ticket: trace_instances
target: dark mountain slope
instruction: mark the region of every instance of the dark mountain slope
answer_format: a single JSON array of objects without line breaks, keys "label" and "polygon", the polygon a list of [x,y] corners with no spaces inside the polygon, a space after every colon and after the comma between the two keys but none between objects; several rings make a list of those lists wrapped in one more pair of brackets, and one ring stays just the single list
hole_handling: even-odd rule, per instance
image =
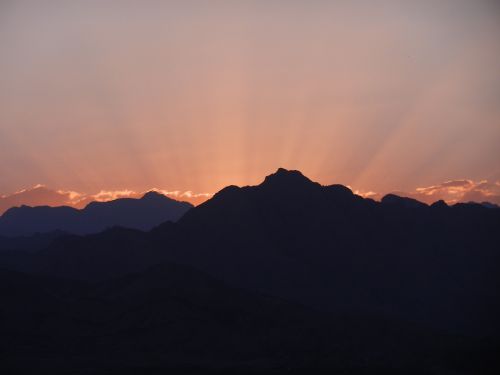
[{"label": "dark mountain slope", "polygon": [[54,241],[50,247],[35,254],[34,265],[37,272],[72,279],[97,281],[113,278],[144,269],[160,262],[163,253],[152,247],[147,240],[146,233],[132,229],[114,227],[103,232],[84,236],[75,235],[62,237]]},{"label": "dark mountain slope", "polygon": [[[143,272],[93,285],[0,270],[0,288],[4,302],[0,307],[2,341],[0,345],[0,368],[9,373],[114,373],[216,373],[298,373],[300,369],[332,371],[353,374],[369,374],[375,370],[385,374],[420,373],[440,374],[444,371],[466,370],[488,370],[494,358],[486,352],[493,349],[492,345],[478,341],[465,341],[458,337],[439,334],[400,322],[371,317],[332,317],[286,301],[236,289],[189,267],[164,264]],[[465,352],[467,357],[459,358]]]},{"label": "dark mountain slope", "polygon": [[65,373],[74,368],[83,368],[82,372],[122,373],[135,367],[137,373],[194,373],[225,369],[229,372],[256,371],[281,373],[286,368],[328,369],[332,372],[351,374],[385,373],[495,373],[494,355],[500,335],[498,317],[500,313],[498,229],[500,222],[500,210],[462,203],[451,207],[441,203],[430,206],[395,196],[386,197],[380,203],[354,195],[348,188],[339,185],[321,186],[295,171],[279,170],[258,186],[225,188],[210,200],[186,213],[177,223],[165,222],[148,233],[133,229],[113,228],[94,235],[58,237],[44,250],[24,256],[9,266],[32,273],[28,275],[0,271],[2,356],[0,362],[11,369],[22,368],[28,373],[38,370]]},{"label": "dark mountain slope", "polygon": [[57,230],[52,232],[38,233],[28,236],[8,237],[4,237],[0,236],[0,253],[6,251],[12,251],[10,250],[18,251],[35,252],[44,248],[48,247],[52,241],[67,234],[68,233],[61,231]]},{"label": "dark mountain slope", "polygon": [[165,223],[148,234],[122,230],[109,231],[94,236],[63,238],[38,255],[33,269],[49,274],[86,280],[102,280],[141,270],[153,264],[169,261],[193,266],[236,286],[296,301],[321,310],[339,313],[384,315],[392,319],[410,320],[433,328],[483,336],[497,335],[500,331],[497,316],[500,312],[499,283],[500,257],[497,230],[500,225],[500,210],[484,208],[480,205],[428,205],[391,195],[380,203],[354,195],[348,188],[339,185],[323,186],[311,181],[298,172],[281,169],[258,186],[225,188],[208,201],[186,213],[178,223]]},{"label": "dark mountain slope", "polygon": [[120,226],[143,230],[148,230],[167,220],[176,221],[193,206],[189,203],[176,201],[158,193],[148,192],[140,199],[124,198],[106,202],[92,202],[83,209],[79,210],[69,207],[50,207],[46,206],[34,207],[22,206],[9,209],[0,217],[0,235],[7,236],[23,236],[59,230],[77,234],[96,233],[112,226]]},{"label": "dark mountain slope", "polygon": [[500,224],[500,211],[469,205],[458,205],[454,207],[431,207],[409,199],[390,196],[379,203],[356,196],[345,187],[334,186],[324,187],[312,182],[298,172],[281,170],[267,178],[261,185],[241,188],[229,187],[216,194],[214,198],[187,213],[174,227],[153,231],[154,242],[165,249],[173,261],[191,264],[237,285],[299,301],[317,308],[349,312],[368,311],[420,321],[435,327],[485,334],[499,333],[496,314],[500,313],[499,296],[499,274],[500,256],[496,232]]}]

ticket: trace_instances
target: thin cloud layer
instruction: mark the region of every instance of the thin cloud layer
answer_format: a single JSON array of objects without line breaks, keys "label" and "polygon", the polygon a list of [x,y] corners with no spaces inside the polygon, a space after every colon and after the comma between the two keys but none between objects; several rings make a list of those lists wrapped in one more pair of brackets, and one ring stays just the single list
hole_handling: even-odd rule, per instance
[{"label": "thin cloud layer", "polygon": [[71,205],[74,198],[76,199],[75,195],[71,192],[54,191],[49,189],[42,185],[37,185],[31,188],[20,190],[12,194],[0,196],[0,214],[1,214],[11,207],[25,205],[31,206],[42,205],[54,206]]},{"label": "thin cloud layer", "polygon": [[95,194],[87,194],[74,191],[56,190],[52,190],[43,185],[36,185],[35,187],[20,190],[12,194],[0,196],[0,215],[10,208],[23,205],[32,206],[71,206],[77,208],[83,208],[92,201],[104,202],[122,198],[139,198],[149,191],[154,191],[176,200],[187,201],[195,205],[199,204],[210,198],[214,194],[206,193],[195,193],[191,191],[170,191],[162,189],[154,188],[144,192],[138,192],[126,189],[122,190],[102,190]]},{"label": "thin cloud layer", "polygon": [[441,184],[425,187],[417,188],[412,196],[427,203],[431,203],[441,199],[451,204],[462,202],[488,202],[498,204],[500,204],[500,182],[477,181],[462,179],[464,180],[454,180],[445,182]]},{"label": "thin cloud layer", "polygon": [[[490,182],[486,180],[476,181],[465,179],[457,179],[426,187],[417,187],[414,192],[394,191],[391,193],[401,196],[412,198],[430,204],[440,200],[444,200],[449,204],[455,204],[461,202],[479,202],[477,203],[488,202],[500,205],[500,181]],[[377,193],[372,191],[366,192],[357,190],[355,193],[364,197],[378,200],[382,198],[383,194]]]},{"label": "thin cloud layer", "polygon": [[[52,190],[40,184],[31,188],[20,190],[12,194],[0,196],[0,215],[11,207],[24,205],[33,206],[45,205],[50,206],[61,206],[65,205],[77,208],[83,208],[92,201],[104,202],[122,198],[139,198],[149,191],[154,191],[176,200],[185,201],[198,205],[211,198],[214,194],[208,193],[196,193],[191,191],[169,190],[153,188],[143,192],[138,192],[126,189],[122,190],[102,190],[94,194],[87,194],[74,191],[58,190]],[[476,181],[465,179],[457,179],[426,187],[417,187],[414,192],[394,191],[390,193],[415,199],[430,204],[442,199],[449,204],[455,204],[461,202],[488,202],[500,205],[500,181],[490,182],[486,180]],[[354,194],[380,201],[384,194],[372,191],[354,190]]]}]

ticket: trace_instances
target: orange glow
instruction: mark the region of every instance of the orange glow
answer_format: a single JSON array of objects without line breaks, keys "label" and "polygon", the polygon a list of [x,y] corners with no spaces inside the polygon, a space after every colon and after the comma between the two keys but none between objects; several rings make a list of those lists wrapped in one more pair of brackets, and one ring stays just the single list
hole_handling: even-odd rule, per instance
[{"label": "orange glow", "polygon": [[92,201],[104,202],[122,198],[140,198],[149,191],[155,191],[178,201],[186,201],[196,205],[202,203],[213,196],[213,194],[207,193],[194,193],[190,191],[180,192],[182,191],[169,191],[155,188],[142,192],[137,192],[130,190],[108,191],[102,190],[95,194],[88,194],[72,191],[56,190],[52,190],[40,184],[32,188],[24,189],[18,191],[12,194],[0,195],[0,215],[11,207],[24,205],[33,206],[71,206],[77,208],[83,208]]},{"label": "orange glow", "polygon": [[[169,190],[154,188],[141,192],[126,189],[113,191],[109,190],[101,190],[95,194],[86,194],[73,191],[53,190],[39,184],[32,188],[19,190],[11,195],[0,195],[0,215],[10,207],[23,205],[36,206],[42,205],[55,206],[67,205],[77,208],[82,208],[92,201],[104,202],[122,198],[139,198],[149,191],[155,191],[176,200],[189,202],[194,205],[198,205],[211,198],[214,193],[194,193],[190,191]],[[397,191],[377,192],[352,189],[354,193],[364,197],[379,200],[387,193],[391,193],[416,199],[426,203],[431,204],[439,200],[443,200],[450,204],[461,202],[488,202],[500,205],[500,182],[476,181],[461,179],[462,180],[447,181],[443,183],[426,187],[420,187],[410,191]]]},{"label": "orange glow", "polygon": [[498,105],[500,49],[500,8],[496,2],[481,0],[471,2],[447,0],[429,6],[428,2],[410,2],[396,6],[371,2],[220,2],[217,7],[208,2],[154,2],[145,6],[139,2],[67,2],[7,2],[0,10],[0,192],[8,192],[40,182],[69,191],[69,201],[87,202],[87,191],[96,200],[138,194],[154,187],[167,188],[173,197],[199,202],[228,184],[253,185],[278,167],[298,170],[322,184],[340,183],[373,192],[406,191],[465,176],[474,181],[499,181],[500,109]]}]

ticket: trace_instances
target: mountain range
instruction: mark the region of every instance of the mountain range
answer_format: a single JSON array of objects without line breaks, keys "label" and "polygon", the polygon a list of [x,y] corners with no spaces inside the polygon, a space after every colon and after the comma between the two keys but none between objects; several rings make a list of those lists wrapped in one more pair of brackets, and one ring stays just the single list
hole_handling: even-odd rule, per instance
[{"label": "mountain range", "polygon": [[116,227],[88,235],[56,235],[36,249],[26,247],[0,253],[2,299],[0,332],[6,339],[1,348],[7,369],[28,373],[34,369],[55,373],[84,367],[88,373],[274,373],[318,372],[352,374],[445,374],[497,373],[500,336],[500,257],[499,246],[500,210],[476,204],[448,205],[441,201],[430,206],[412,199],[389,195],[379,202],[358,196],[342,185],[321,186],[296,171],[280,169],[256,186],[225,188],[208,201],[187,211],[177,222],[166,221],[149,231]]},{"label": "mountain range", "polygon": [[189,203],[176,201],[152,190],[139,199],[131,198],[122,198],[106,202],[91,202],[81,210],[67,206],[52,207],[46,206],[39,206],[33,207],[27,206],[13,207],[7,210],[0,218],[0,236],[29,236],[39,233],[61,231],[76,234],[83,234],[96,233],[114,226],[122,226],[136,229],[149,230],[165,221],[176,221],[193,206]]}]

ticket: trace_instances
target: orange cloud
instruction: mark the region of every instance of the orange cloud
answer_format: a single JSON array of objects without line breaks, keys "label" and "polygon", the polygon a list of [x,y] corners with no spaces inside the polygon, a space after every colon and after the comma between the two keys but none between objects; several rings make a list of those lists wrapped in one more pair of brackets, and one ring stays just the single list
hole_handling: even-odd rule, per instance
[{"label": "orange cloud", "polygon": [[102,202],[109,201],[121,198],[138,198],[144,194],[140,194],[131,190],[122,190],[110,191],[102,190],[96,194],[89,196],[93,199],[91,200]]},{"label": "orange cloud", "polygon": [[35,206],[61,206],[65,205],[77,208],[82,208],[93,201],[105,202],[121,198],[139,198],[149,191],[155,191],[176,200],[187,201],[195,205],[197,205],[212,197],[212,193],[195,193],[191,191],[171,191],[155,188],[142,192],[138,192],[126,189],[122,190],[102,190],[95,194],[87,194],[74,191],[58,190],[52,190],[39,184],[31,188],[19,190],[11,195],[0,195],[0,215],[4,213],[9,208],[22,205]]},{"label": "orange cloud", "polygon": [[382,194],[373,191],[369,191],[353,190],[354,194],[362,196],[364,198],[368,198],[376,200],[380,200],[382,198]]},{"label": "orange cloud", "polygon": [[[500,182],[490,182],[486,180],[479,181],[475,181],[467,179],[457,179],[426,187],[417,187],[414,192],[393,191],[392,193],[398,195],[412,198],[426,203],[431,204],[439,200],[443,200],[450,204],[455,204],[461,202],[488,202],[496,204],[500,204]],[[366,192],[361,190],[354,190],[355,193],[364,197],[379,200],[382,198],[383,194],[378,193],[371,191]]]},{"label": "orange cloud", "polygon": [[451,204],[462,202],[467,202],[471,201],[480,202],[489,202],[499,204],[500,202],[500,182],[476,181],[464,179],[458,180],[447,181],[441,184],[425,187],[417,188],[413,196],[425,202],[430,203],[434,202],[438,200],[443,200]]},{"label": "orange cloud", "polygon": [[[123,198],[139,198],[149,191],[154,191],[176,200],[185,201],[198,205],[211,198],[214,194],[208,193],[196,193],[191,191],[169,190],[154,188],[141,192],[126,189],[120,190],[102,190],[94,194],[87,194],[74,191],[58,190],[52,190],[43,185],[39,184],[31,188],[19,190],[11,195],[0,195],[0,215],[11,207],[23,205],[34,206],[46,205],[51,206],[59,206],[66,205],[81,209],[93,201],[103,202]],[[439,200],[443,200],[450,204],[461,202],[488,202],[500,205],[500,181],[494,182],[484,181],[475,181],[467,179],[458,179],[426,187],[418,187],[412,192],[393,191],[392,193],[402,196],[413,198],[426,203],[431,204]],[[380,200],[384,194],[372,191],[353,190],[355,194],[376,200]]]},{"label": "orange cloud", "polygon": [[60,192],[51,190],[43,185],[38,184],[33,187],[28,189],[24,189],[14,192],[13,194],[0,196],[0,214],[7,210],[8,208],[16,206],[25,205],[33,206],[40,205],[58,206],[65,205],[71,205],[72,200],[70,192]]},{"label": "orange cloud", "polygon": [[185,200],[195,205],[198,205],[211,198],[215,194],[209,193],[193,193],[192,191],[188,191],[182,192],[178,190],[174,191],[170,191],[154,188],[149,191],[155,191],[167,196],[173,199],[180,200]]}]

